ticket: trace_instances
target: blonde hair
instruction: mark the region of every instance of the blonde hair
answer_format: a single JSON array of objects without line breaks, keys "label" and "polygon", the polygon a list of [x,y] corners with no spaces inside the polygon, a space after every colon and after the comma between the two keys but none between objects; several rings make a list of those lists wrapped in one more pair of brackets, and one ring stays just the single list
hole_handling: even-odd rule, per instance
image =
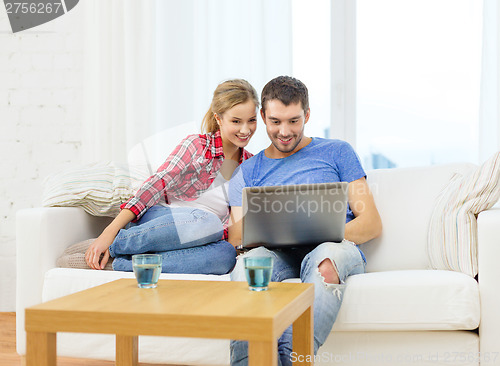
[{"label": "blonde hair", "polygon": [[201,126],[202,131],[206,133],[214,133],[219,130],[219,126],[215,117],[215,114],[221,115],[228,110],[239,104],[252,100],[258,108],[259,106],[259,101],[257,93],[253,87],[248,81],[241,79],[234,79],[225,81],[218,85],[213,94],[213,98],[209,109],[203,119]]}]

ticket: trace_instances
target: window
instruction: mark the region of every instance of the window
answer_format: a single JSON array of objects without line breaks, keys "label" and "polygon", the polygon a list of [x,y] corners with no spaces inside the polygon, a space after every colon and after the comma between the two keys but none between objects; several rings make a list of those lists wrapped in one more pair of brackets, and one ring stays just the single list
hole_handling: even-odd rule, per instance
[{"label": "window", "polygon": [[292,5],[292,52],[293,56],[292,67],[292,76],[302,81],[308,87],[311,116],[305,130],[305,136],[329,137],[330,118],[330,64],[330,0],[293,0]]},{"label": "window", "polygon": [[365,168],[386,168],[448,163],[454,161],[478,162],[478,130],[481,59],[482,2],[475,0],[430,0],[412,1],[390,0],[357,0],[356,51],[357,55],[356,148]]}]

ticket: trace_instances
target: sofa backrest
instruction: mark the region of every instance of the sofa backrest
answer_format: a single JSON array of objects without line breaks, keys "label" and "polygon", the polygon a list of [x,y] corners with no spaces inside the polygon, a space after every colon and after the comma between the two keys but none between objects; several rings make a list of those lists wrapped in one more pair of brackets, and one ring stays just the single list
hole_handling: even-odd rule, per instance
[{"label": "sofa backrest", "polygon": [[413,168],[407,168],[372,170],[367,172],[367,180],[373,194],[376,205],[382,219],[383,231],[381,236],[360,246],[367,258],[367,272],[412,269],[430,269],[427,253],[427,236],[429,223],[435,200],[441,191],[455,173],[464,174],[474,169],[475,165],[467,163]]}]

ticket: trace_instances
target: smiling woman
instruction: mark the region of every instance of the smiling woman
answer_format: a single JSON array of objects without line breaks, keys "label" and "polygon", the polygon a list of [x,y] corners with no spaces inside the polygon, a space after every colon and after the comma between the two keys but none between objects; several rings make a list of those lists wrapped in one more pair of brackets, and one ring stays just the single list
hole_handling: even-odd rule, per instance
[{"label": "smiling woman", "polygon": [[[257,106],[254,101],[248,101],[248,102],[237,105],[220,115],[215,114],[215,118],[221,132],[225,154],[227,159],[235,160],[237,163],[239,159],[238,149],[247,145],[250,139],[255,132],[257,127]],[[225,179],[230,179],[230,174],[229,176]]]},{"label": "smiling woman", "polygon": [[[256,127],[256,115],[259,104],[257,93],[248,81],[241,79],[232,79],[220,83],[213,93],[212,101],[203,121],[204,134],[190,134],[182,140],[155,173],[144,182],[135,195],[120,206],[121,211],[84,252],[86,265],[95,270],[103,269],[111,258],[113,270],[132,271],[132,255],[146,253],[162,254],[163,260],[162,272],[175,273],[226,274],[234,267],[235,255],[234,247],[226,241],[229,213],[226,190],[229,178],[238,165],[252,156],[245,148]],[[82,247],[81,242],[70,247]],[[84,255],[81,250],[72,255]],[[195,260],[196,257],[206,259],[212,260]]]}]

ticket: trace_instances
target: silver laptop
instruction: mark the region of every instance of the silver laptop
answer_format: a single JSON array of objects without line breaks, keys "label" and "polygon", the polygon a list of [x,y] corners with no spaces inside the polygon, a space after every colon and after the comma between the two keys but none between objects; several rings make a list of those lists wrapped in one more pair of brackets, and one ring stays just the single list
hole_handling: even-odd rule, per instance
[{"label": "silver laptop", "polygon": [[348,182],[333,183],[303,184],[297,185],[250,187],[243,188],[242,207],[243,211],[242,228],[242,247],[250,248],[262,245],[269,248],[288,247],[293,247],[305,245],[317,245],[326,241],[339,242],[343,240],[346,219]]}]

